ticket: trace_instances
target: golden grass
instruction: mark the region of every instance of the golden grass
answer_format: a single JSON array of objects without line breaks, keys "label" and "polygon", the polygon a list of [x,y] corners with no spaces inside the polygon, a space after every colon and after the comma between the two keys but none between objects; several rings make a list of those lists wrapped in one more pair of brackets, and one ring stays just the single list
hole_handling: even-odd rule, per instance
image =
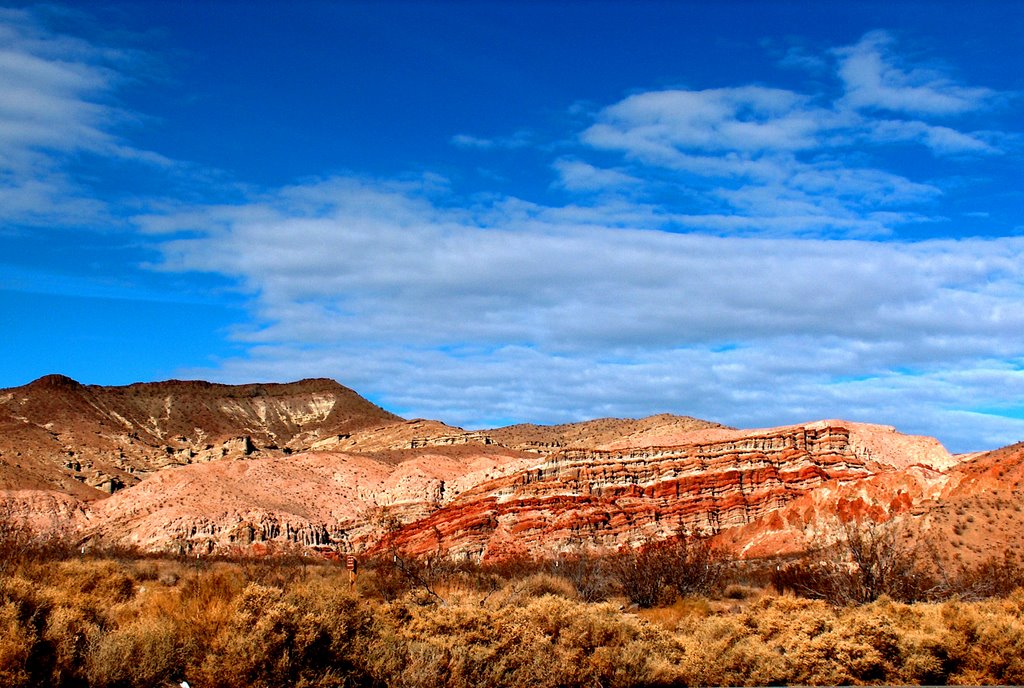
[{"label": "golden grass", "polygon": [[269,562],[196,564],[155,560],[73,559],[22,564],[0,576],[0,686],[173,686],[186,679],[195,688],[258,686],[395,686],[411,688],[501,686],[571,686],[929,684],[1024,684],[1024,592],[986,601],[901,604],[884,598],[866,605],[843,607],[743,586],[716,598],[680,598],[671,605],[638,611],[621,598],[605,603],[581,603],[572,584],[547,572],[477,586],[468,578],[440,586],[442,600],[415,588],[389,600],[373,594],[372,572],[364,572],[359,594],[350,591],[345,569]]}]

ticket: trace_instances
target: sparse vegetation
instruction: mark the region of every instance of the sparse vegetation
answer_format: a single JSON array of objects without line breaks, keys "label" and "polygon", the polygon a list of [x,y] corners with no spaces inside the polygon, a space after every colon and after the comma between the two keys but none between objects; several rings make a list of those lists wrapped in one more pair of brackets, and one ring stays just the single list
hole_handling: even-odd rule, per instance
[{"label": "sparse vegetation", "polygon": [[912,544],[893,526],[866,520],[846,522],[838,526],[839,537],[833,542],[825,540],[799,561],[778,568],[773,577],[773,585],[779,592],[790,591],[811,598],[824,600],[837,605],[861,604],[871,602],[884,595],[896,600],[908,602],[933,599],[940,588],[939,573],[933,565],[936,555],[925,546]]},{"label": "sparse vegetation", "polygon": [[684,596],[709,593],[718,580],[722,569],[722,561],[711,550],[709,543],[706,539],[696,538],[680,533],[666,540],[654,542],[645,542],[642,546],[621,551],[611,558],[611,569],[624,594],[633,603],[643,608],[651,607],[659,603],[671,603],[676,594]]},{"label": "sparse vegetation", "polygon": [[[197,688],[256,686],[583,686],[1024,683],[1024,591],[1013,589],[1023,571],[1011,554],[973,567],[947,567],[945,575],[928,577],[926,595],[898,578],[919,575],[926,558],[906,561],[909,544],[893,532],[851,527],[832,554],[848,564],[845,574],[827,585],[847,584],[857,592],[840,597],[814,593],[811,561],[821,561],[822,551],[790,568],[792,588],[805,595],[779,594],[766,584],[776,563],[726,563],[700,540],[681,538],[601,558],[582,550],[553,561],[514,560],[491,566],[458,565],[435,558],[396,562],[393,555],[365,561],[353,591],[344,566],[281,551],[259,559],[205,560],[144,557],[123,551],[88,554],[8,528],[11,541],[0,543],[0,686],[173,686],[184,680]],[[656,590],[638,601],[637,590]],[[928,601],[900,602],[893,595]]]}]

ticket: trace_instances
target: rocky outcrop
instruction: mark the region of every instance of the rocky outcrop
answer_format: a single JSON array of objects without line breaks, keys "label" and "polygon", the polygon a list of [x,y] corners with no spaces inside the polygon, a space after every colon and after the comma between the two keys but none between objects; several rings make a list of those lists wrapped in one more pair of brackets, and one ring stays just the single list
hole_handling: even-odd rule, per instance
[{"label": "rocky outcrop", "polygon": [[140,547],[145,550],[204,553],[263,545],[294,545],[342,551],[372,543],[391,522],[403,523],[424,518],[449,499],[449,495],[524,465],[522,454],[498,447],[461,446],[404,451],[383,456],[334,452],[311,452],[276,458],[236,459],[194,464],[162,471],[133,487],[91,505],[78,526],[81,538]]},{"label": "rocky outcrop", "polygon": [[410,449],[430,447],[449,446],[465,444],[475,444],[490,445],[494,443],[491,437],[484,433],[478,432],[459,432],[461,433],[433,436],[415,437],[410,440],[409,445]]},{"label": "rocky outcrop", "polygon": [[[879,459],[884,454],[872,438],[884,429],[835,421],[758,431],[703,430],[690,434],[690,441],[674,446],[647,446],[609,450],[564,449],[518,473],[473,488],[424,520],[407,525],[394,541],[411,552],[445,551],[455,555],[483,558],[505,556],[511,551],[544,555],[579,543],[612,548],[648,537],[663,537],[679,530],[712,534],[753,524],[822,485],[863,481],[879,472],[899,469]],[[928,438],[899,438],[909,446],[932,446]],[[930,458],[943,465],[950,455],[942,452]],[[922,449],[919,456],[928,458],[929,452]]]},{"label": "rocky outcrop", "polygon": [[332,380],[308,380],[287,384],[220,385],[204,382],[172,381],[113,387],[82,385],[64,376],[50,375],[18,388],[0,390],[0,489],[49,489],[87,499],[101,498],[163,469],[198,462],[253,456],[279,456],[306,450],[325,437],[346,436],[365,429],[403,422],[401,418],[383,410]]},{"label": "rocky outcrop", "polygon": [[[777,428],[741,430],[682,416],[662,415],[641,419],[606,419],[555,426],[518,425],[486,431],[468,431],[429,419],[402,420],[330,380],[310,380],[292,384],[231,386],[175,381],[119,387],[86,386],[61,376],[48,376],[21,388],[0,390],[0,508],[34,529],[71,533],[77,542],[116,542],[153,550],[199,554],[241,548],[259,552],[282,546],[347,551],[397,546],[408,552],[490,559],[519,554],[544,555],[579,546],[612,549],[683,531],[713,534],[720,544],[745,557],[799,551],[827,523],[845,519],[905,519],[921,532],[950,532],[964,552],[981,552],[986,539],[1024,547],[1024,515],[1024,452],[1020,446],[969,457],[952,457],[935,439],[903,435],[891,427],[829,420]],[[965,516],[974,510],[984,515],[987,531]]]}]

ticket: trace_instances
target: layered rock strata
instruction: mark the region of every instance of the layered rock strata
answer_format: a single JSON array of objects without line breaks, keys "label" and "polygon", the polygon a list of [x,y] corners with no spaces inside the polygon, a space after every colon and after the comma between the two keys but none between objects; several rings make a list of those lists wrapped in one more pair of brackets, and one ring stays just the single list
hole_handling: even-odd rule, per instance
[{"label": "layered rock strata", "polygon": [[[690,441],[674,446],[641,446],[603,450],[570,449],[559,451],[527,469],[454,496],[451,503],[425,519],[406,526],[391,543],[415,554],[436,551],[474,558],[498,558],[514,554],[545,554],[579,545],[614,548],[650,537],[664,537],[676,531],[711,534],[752,524],[826,483],[849,483],[898,468],[879,459],[886,454],[876,440],[888,429],[826,420],[813,424],[759,431],[706,430],[693,432]],[[919,450],[913,456],[926,463],[944,467],[951,457],[929,439],[900,437],[900,441]]]},{"label": "layered rock strata", "polygon": [[138,485],[91,505],[86,517],[75,524],[83,539],[132,545],[146,550],[199,553],[245,548],[255,544],[295,545],[349,552],[373,542],[392,524],[422,519],[444,503],[448,491],[459,491],[525,464],[521,453],[493,447],[444,448],[401,451],[382,456],[333,452],[309,452],[288,457],[218,461],[161,471]]},{"label": "layered rock strata", "polygon": [[116,387],[85,386],[62,376],[49,376],[23,387],[0,391],[0,517],[45,532],[69,533],[85,546],[101,540],[156,550],[198,553],[242,548],[258,552],[279,546],[341,551],[399,548],[409,553],[492,559],[518,554],[548,555],[576,547],[615,549],[680,531],[715,534],[718,542],[744,557],[797,552],[837,519],[907,520],[920,533],[945,531],[966,560],[984,551],[986,541],[1024,545],[1024,448],[1014,447],[969,457],[952,457],[935,439],[903,435],[890,427],[830,420],[779,428],[739,430],[687,417],[662,415],[641,419],[604,419],[550,427],[526,425],[471,432],[433,420],[398,418],[330,380],[308,380],[292,384],[231,386],[177,381]]}]

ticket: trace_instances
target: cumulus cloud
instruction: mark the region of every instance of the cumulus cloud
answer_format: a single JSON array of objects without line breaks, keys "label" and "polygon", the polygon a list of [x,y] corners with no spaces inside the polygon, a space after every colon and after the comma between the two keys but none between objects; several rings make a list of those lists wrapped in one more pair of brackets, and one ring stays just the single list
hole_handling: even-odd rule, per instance
[{"label": "cumulus cloud", "polygon": [[[416,185],[343,178],[272,194],[244,207],[216,207],[142,220],[151,230],[166,233],[164,269],[213,272],[234,276],[254,294],[260,325],[237,335],[252,346],[249,360],[226,361],[218,377],[319,369],[377,392],[385,402],[417,415],[437,414],[454,422],[514,419],[565,419],[601,413],[648,413],[671,408],[740,424],[779,418],[778,408],[809,413],[885,420],[872,396],[888,387],[890,408],[921,408],[911,427],[942,434],[943,402],[957,396],[981,398],[992,380],[954,380],[950,371],[972,368],[977,361],[1020,360],[1024,293],[1018,267],[1024,259],[1024,241],[1018,238],[904,243],[724,237],[551,221],[545,210],[508,199],[482,211],[453,210]],[[1021,385],[1019,370],[994,370],[1008,396]],[[874,382],[835,382],[852,376]],[[935,399],[938,380],[948,387]]]}]

